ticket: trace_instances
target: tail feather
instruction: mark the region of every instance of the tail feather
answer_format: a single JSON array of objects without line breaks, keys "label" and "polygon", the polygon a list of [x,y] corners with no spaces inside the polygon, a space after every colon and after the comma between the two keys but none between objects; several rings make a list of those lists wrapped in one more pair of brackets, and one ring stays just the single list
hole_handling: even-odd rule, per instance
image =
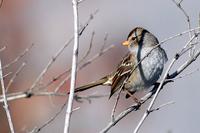
[{"label": "tail feather", "polygon": [[75,89],[74,93],[75,91],[75,93],[78,92],[84,91],[88,89],[92,88],[96,86],[103,85],[108,79],[109,78],[105,77],[103,78],[102,78],[99,80],[95,82],[90,83],[86,85],[81,86]]}]

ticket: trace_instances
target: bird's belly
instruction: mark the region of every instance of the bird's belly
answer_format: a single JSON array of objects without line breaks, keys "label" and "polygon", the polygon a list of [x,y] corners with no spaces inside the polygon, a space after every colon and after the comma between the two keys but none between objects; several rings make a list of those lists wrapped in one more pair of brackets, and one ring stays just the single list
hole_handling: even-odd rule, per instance
[{"label": "bird's belly", "polygon": [[[126,85],[125,84],[125,88],[129,88],[130,91],[136,91],[140,90],[147,89],[151,86],[158,80],[162,73],[164,66],[165,63],[167,59],[166,55],[163,50],[159,49],[161,48],[156,48],[143,60],[141,64],[140,63],[134,73],[135,73],[133,78],[133,76],[130,77]],[[141,51],[141,54],[137,54],[137,57],[135,57],[139,60],[137,62],[143,58],[151,49],[143,49],[145,50]],[[134,80],[130,81],[134,78]]]}]

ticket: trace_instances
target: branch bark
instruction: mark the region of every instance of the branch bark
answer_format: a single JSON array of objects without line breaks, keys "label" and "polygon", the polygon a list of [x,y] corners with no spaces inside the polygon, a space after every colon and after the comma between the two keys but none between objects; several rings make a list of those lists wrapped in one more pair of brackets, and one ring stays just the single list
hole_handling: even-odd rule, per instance
[{"label": "branch bark", "polygon": [[5,110],[9,125],[10,128],[10,132],[13,133],[14,133],[14,128],[11,116],[9,108],[7,101],[6,92],[4,82],[2,69],[1,60],[0,61],[0,74],[1,86],[2,90],[3,100],[4,106],[3,106]]},{"label": "branch bark", "polygon": [[78,9],[78,4],[77,0],[72,0],[73,7],[74,19],[74,46],[73,51],[72,64],[71,77],[70,88],[70,92],[69,96],[67,109],[66,114],[65,120],[64,133],[68,133],[69,131],[70,124],[70,120],[72,112],[73,101],[74,95],[74,91],[76,83],[76,75],[78,55],[79,39],[79,26]]}]

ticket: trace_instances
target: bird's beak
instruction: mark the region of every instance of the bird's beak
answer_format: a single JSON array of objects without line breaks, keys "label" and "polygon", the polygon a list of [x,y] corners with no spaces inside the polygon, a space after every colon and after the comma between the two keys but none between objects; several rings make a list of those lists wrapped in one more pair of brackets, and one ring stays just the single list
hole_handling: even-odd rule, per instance
[{"label": "bird's beak", "polygon": [[131,45],[130,44],[130,42],[128,41],[124,41],[122,44],[122,45],[127,46]]}]

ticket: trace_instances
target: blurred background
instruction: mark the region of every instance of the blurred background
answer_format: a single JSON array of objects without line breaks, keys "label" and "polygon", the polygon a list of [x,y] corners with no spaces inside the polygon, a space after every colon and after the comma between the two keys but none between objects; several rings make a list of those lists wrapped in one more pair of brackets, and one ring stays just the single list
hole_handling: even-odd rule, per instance
[{"label": "blurred background", "polygon": [[[77,86],[79,86],[98,79],[112,71],[128,50],[119,44],[126,39],[128,34],[134,27],[139,26],[146,28],[158,37],[159,41],[183,31],[187,30],[187,23],[184,15],[171,0],[166,1],[154,0],[147,1],[145,0],[85,0],[79,7],[80,24],[84,24],[92,13],[97,9],[99,9],[98,13],[91,22],[80,38],[80,52],[79,57],[82,57],[88,49],[93,31],[95,32],[92,50],[86,60],[89,59],[99,52],[104,42],[105,35],[108,34],[108,39],[105,46],[115,45],[115,47],[83,69],[78,72]],[[0,11],[0,47],[7,46],[6,50],[0,53],[1,59],[4,66],[10,62],[33,43],[35,44],[26,56],[10,67],[4,70],[4,74],[11,72],[16,72],[24,60],[28,63],[23,70],[17,77],[7,93],[25,91],[30,87],[52,57],[73,35],[73,16],[71,0],[5,0]],[[164,90],[160,93],[155,105],[155,107],[170,101],[174,101],[175,103],[151,114],[146,120],[140,131],[142,133],[178,133],[199,132],[200,113],[199,100],[200,94],[199,85],[200,73],[197,72],[187,77],[177,80],[173,83],[166,85]],[[42,96],[40,97],[33,97],[29,99],[22,99],[9,102],[10,109],[14,124],[15,129],[17,133],[22,133],[30,131],[34,128],[40,126],[58,111],[67,98],[65,97],[54,97]],[[109,100],[107,96],[103,98],[93,99],[91,103],[85,101],[82,103],[74,102],[74,108],[79,107],[81,108],[72,114],[70,133],[93,133],[101,131],[109,122],[112,109],[115,101],[114,97]],[[71,57],[73,44],[70,44],[56,61],[43,78],[42,83],[46,83],[56,75],[60,74],[71,66]],[[148,102],[138,111],[130,114],[113,127],[110,131],[112,133],[119,133],[123,132],[128,133],[132,132],[143,114],[149,102]],[[200,0],[183,0],[182,5],[190,17],[193,28],[198,26],[200,7]],[[167,42],[162,46],[166,51],[170,60],[174,55],[188,40],[188,34]],[[62,133],[64,127],[65,109],[54,121],[39,132],[43,133]],[[9,132],[8,124],[5,112],[1,102],[0,113],[0,133],[5,133]],[[95,87],[97,88],[81,93],[82,95],[99,94],[109,94],[110,87]],[[134,101],[125,99],[122,95],[116,114],[127,108]],[[200,67],[199,59],[183,72],[190,73]],[[59,92],[67,92],[69,88],[69,82],[67,82]],[[186,59],[184,56],[175,66],[172,71],[182,64]],[[51,90],[55,88],[59,82],[56,82],[47,89]],[[7,84],[12,75],[5,78],[5,83]]]}]

